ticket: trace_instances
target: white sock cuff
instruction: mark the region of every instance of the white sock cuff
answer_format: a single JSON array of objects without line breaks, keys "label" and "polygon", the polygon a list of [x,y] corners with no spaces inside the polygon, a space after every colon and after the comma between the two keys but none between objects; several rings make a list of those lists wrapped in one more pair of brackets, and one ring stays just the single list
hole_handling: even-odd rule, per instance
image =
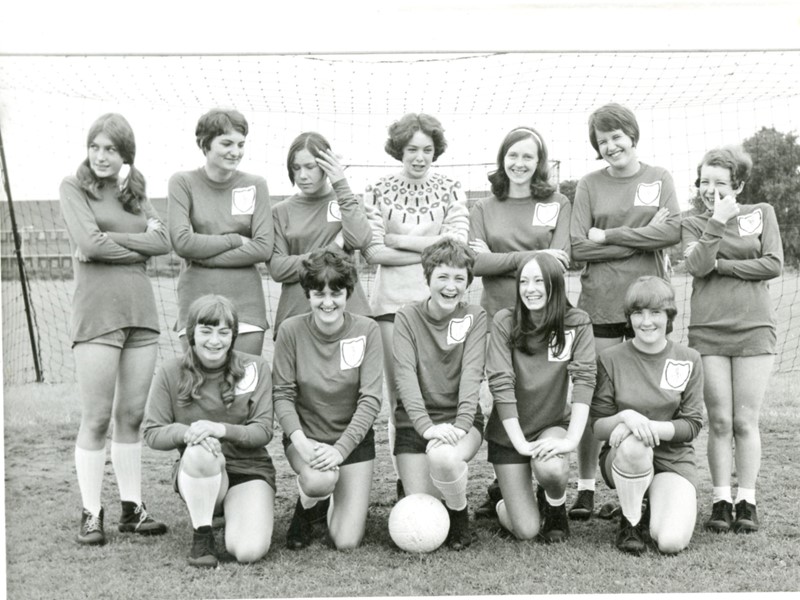
[{"label": "white sock cuff", "polygon": [[740,486],[737,490],[737,494],[735,504],[737,504],[743,500],[751,504],[756,505],[755,497],[756,491],[755,489],[741,488]]},{"label": "white sock cuff", "polygon": [[731,503],[733,503],[731,488],[731,486],[716,486],[712,488],[712,503],[715,503],[719,501],[725,501]]},{"label": "white sock cuff", "polygon": [[545,497],[548,504],[555,507],[564,505],[566,502],[566,491],[560,498],[554,499],[549,496],[545,490]]},{"label": "white sock cuff", "polygon": [[304,509],[309,509],[315,506],[319,502],[328,498],[330,494],[325,496],[319,497],[312,497],[306,494],[302,488],[300,482],[300,476],[296,475],[296,481],[301,503]]},{"label": "white sock cuff", "polygon": [[584,490],[595,491],[596,485],[596,479],[577,479],[577,490],[580,491]]},{"label": "white sock cuff", "polygon": [[431,480],[436,488],[441,492],[447,506],[454,510],[461,510],[467,506],[466,495],[469,468],[466,463],[462,472],[455,480],[448,482],[438,480],[431,476]]}]

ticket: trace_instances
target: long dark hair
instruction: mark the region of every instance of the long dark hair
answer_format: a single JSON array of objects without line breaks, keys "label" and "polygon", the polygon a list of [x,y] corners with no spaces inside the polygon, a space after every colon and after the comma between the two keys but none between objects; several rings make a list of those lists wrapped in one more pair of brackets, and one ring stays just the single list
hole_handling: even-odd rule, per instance
[{"label": "long dark hair", "polygon": [[103,133],[112,141],[123,160],[123,164],[129,165],[130,171],[125,181],[113,183],[106,178],[98,178],[91,168],[88,156],[79,166],[76,172],[76,176],[81,187],[91,199],[96,200],[100,198],[102,189],[107,185],[119,185],[116,192],[116,197],[122,204],[124,210],[133,214],[140,214],[142,202],[146,201],[146,187],[144,175],[134,165],[136,150],[134,133],[129,123],[122,115],[115,113],[107,113],[98,118],[91,126],[87,138],[87,150],[98,134]]},{"label": "long dark hair", "polygon": [[531,196],[535,199],[544,199],[550,197],[556,189],[550,182],[549,162],[547,146],[539,132],[530,127],[518,127],[506,135],[498,151],[497,158],[497,169],[487,175],[490,182],[492,194],[499,200],[504,201],[508,196],[510,184],[505,169],[505,157],[511,147],[518,142],[525,139],[533,139],[538,149],[538,162],[530,184]]},{"label": "long dark hair", "polygon": [[223,323],[232,329],[232,340],[226,359],[223,378],[220,384],[220,393],[224,403],[228,404],[234,400],[234,390],[237,383],[244,376],[244,364],[240,357],[234,354],[233,348],[238,332],[238,316],[232,302],[223,296],[209,294],[196,299],[189,307],[186,326],[186,333],[188,347],[182,358],[182,367],[179,388],[179,405],[185,406],[200,398],[199,390],[206,380],[206,371],[195,352],[195,328],[199,325],[218,326]]},{"label": "long dark hair", "polygon": [[[564,323],[566,313],[571,304],[568,300],[562,267],[557,259],[546,253],[539,253],[518,268],[516,275],[516,299],[513,315],[510,345],[526,354],[533,354],[533,342],[544,340],[552,349],[557,356],[563,352],[566,342]],[[526,265],[533,261],[537,263],[543,276],[547,298],[543,312],[542,323],[534,324],[529,310],[523,303],[519,289],[522,272]]]},{"label": "long dark hair", "polygon": [[293,168],[293,164],[295,156],[300,150],[308,150],[311,155],[315,158],[320,158],[320,151],[330,151],[331,147],[327,139],[317,132],[310,131],[302,133],[296,137],[290,146],[287,155],[287,169],[289,180],[293,185],[295,182],[295,176]]}]

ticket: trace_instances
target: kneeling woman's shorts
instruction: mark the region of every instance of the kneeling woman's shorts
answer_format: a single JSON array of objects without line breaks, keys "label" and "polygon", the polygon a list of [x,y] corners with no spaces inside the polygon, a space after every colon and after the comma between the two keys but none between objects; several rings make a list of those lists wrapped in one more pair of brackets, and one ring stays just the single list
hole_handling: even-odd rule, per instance
[{"label": "kneeling woman's shorts", "polygon": [[[346,466],[352,464],[374,460],[376,456],[375,449],[374,434],[374,430],[371,426],[364,438],[352,451],[340,466]],[[291,439],[284,434],[282,440],[285,452],[292,444]]]},{"label": "kneeling woman's shorts", "polygon": [[[256,472],[254,471],[245,473],[233,472],[226,469],[226,473],[228,477],[228,489],[247,482],[257,480],[265,481],[275,492],[277,491],[276,484],[276,472],[271,457],[267,456],[267,463],[263,472]],[[173,464],[171,476],[173,485],[173,490],[180,495],[180,491],[178,485],[178,475],[180,468],[180,458]]]},{"label": "kneeling woman's shorts", "polygon": [[[404,427],[396,429],[396,435],[393,453],[396,456],[400,454],[425,454],[429,440],[424,439],[413,427]],[[484,422],[484,417],[479,406],[473,422],[473,427],[477,429],[483,440]]]},{"label": "kneeling woman's shorts", "polygon": [[[513,448],[489,440],[488,445],[487,460],[492,464],[525,464],[531,462],[531,457],[520,454]],[[547,427],[546,429],[553,427],[560,427],[567,431],[569,424],[569,419],[564,422]],[[543,430],[541,430],[532,438],[527,441],[534,441],[539,438]]]}]

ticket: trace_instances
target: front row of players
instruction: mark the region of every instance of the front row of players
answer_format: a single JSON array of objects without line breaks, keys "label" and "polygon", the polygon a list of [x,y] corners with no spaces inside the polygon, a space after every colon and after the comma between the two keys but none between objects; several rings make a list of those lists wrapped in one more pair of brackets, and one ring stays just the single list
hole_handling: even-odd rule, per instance
[{"label": "front row of players", "polygon": [[[621,551],[643,553],[649,536],[661,552],[674,553],[688,546],[696,519],[696,470],[692,442],[702,426],[702,366],[698,352],[667,340],[676,311],[672,287],[657,277],[642,277],[628,289],[624,310],[636,337],[604,352],[596,363],[589,315],[568,303],[561,263],[547,252],[536,253],[518,269],[516,305],[497,312],[487,348],[486,311],[463,301],[472,277],[473,253],[464,243],[445,238],[423,251],[422,263],[430,294],[427,300],[406,306],[397,313],[393,346],[398,398],[394,452],[406,494],[424,492],[442,498],[451,519],[447,545],[456,551],[471,544],[466,494],[469,463],[481,445],[484,430],[478,390],[485,371],[495,404],[486,427],[489,461],[493,464],[504,497],[497,507],[500,524],[518,538],[558,542],[570,536],[565,506],[570,454],[576,447],[588,422],[604,445],[600,467],[607,484],[617,490],[623,514],[616,542]],[[215,566],[220,560],[257,561],[268,552],[272,533],[276,473],[266,447],[273,434],[273,408],[284,433],[283,444],[288,462],[297,475],[298,499],[286,538],[289,549],[306,547],[318,525],[327,529],[329,542],[339,550],[358,546],[364,535],[375,456],[373,423],[380,410],[383,354],[379,330],[374,320],[347,312],[344,305],[358,281],[353,260],[335,249],[321,249],[304,259],[301,281],[312,311],[285,320],[277,337],[272,375],[264,359],[232,350],[239,326],[232,304],[222,296],[205,296],[193,302],[187,317],[187,352],[160,367],[152,387],[144,424],[144,438],[151,448],[181,452],[173,468],[174,488],[186,504],[195,534],[188,562],[196,566]],[[216,550],[211,521],[224,511],[225,551]]]}]

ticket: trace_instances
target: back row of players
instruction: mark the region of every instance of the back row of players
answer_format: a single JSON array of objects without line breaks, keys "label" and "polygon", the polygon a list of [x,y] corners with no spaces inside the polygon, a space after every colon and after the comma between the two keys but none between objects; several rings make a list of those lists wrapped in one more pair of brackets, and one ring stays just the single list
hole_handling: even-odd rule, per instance
[{"label": "back row of players", "polygon": [[[443,498],[450,515],[449,547],[459,549],[471,543],[466,497],[468,466],[485,436],[499,486],[490,487],[490,509],[516,538],[557,542],[569,537],[568,519],[592,516],[597,464],[607,484],[617,490],[622,514],[616,542],[621,551],[642,553],[650,537],[661,552],[673,553],[687,547],[695,525],[697,476],[692,441],[702,427],[703,400],[709,415],[708,459],[713,487],[713,510],[704,526],[715,531],[757,531],[755,489],[760,460],[759,413],[776,351],[776,323],[766,281],[780,275],[784,255],[772,206],[736,203],[752,168],[751,157],[735,146],[708,151],[698,165],[697,196],[706,210],[681,219],[671,175],[638,159],[639,128],[633,112],[613,103],[597,109],[589,118],[589,141],[607,166],[580,179],[573,205],[549,183],[547,145],[535,129],[521,126],[504,136],[490,180],[492,194],[468,210],[461,185],[429,167],[447,148],[440,122],[428,114],[408,114],[390,126],[385,149],[403,168],[367,189],[362,202],[351,192],[338,157],[318,133],[302,133],[289,148],[286,171],[299,192],[271,208],[265,179],[238,171],[249,126],[238,111],[215,109],[200,117],[195,134],[206,164],[170,178],[168,231],[146,197],[144,178],[134,165],[135,141],[129,123],[119,114],[102,115],[89,129],[86,160],[61,184],[60,199],[75,259],[72,337],[82,411],[74,458],[83,506],[79,543],[105,543],[101,497],[106,437],[113,419],[111,457],[122,503],[119,531],[153,535],[167,530],[147,512],[141,497],[141,425],[151,448],[180,450],[173,472],[174,487],[188,507],[194,530],[190,564],[213,567],[221,556],[249,563],[266,555],[272,534],[276,474],[265,446],[273,435],[273,409],[283,429],[285,454],[297,477],[299,496],[286,541],[295,550],[308,544],[314,523],[325,522],[335,547],[354,548],[363,538],[375,454],[372,424],[380,409],[383,381],[391,405],[389,435],[392,459],[405,493],[425,492]],[[153,379],[160,326],[145,261],[172,249],[185,260],[178,282],[178,325],[185,355],[165,363]],[[677,310],[665,267],[664,249],[680,242],[693,282],[688,349],[667,339]],[[265,261],[282,288],[273,330],[276,336],[273,371],[260,357],[268,325],[262,281],[256,265]],[[368,303],[351,257],[355,249],[380,268]],[[567,301],[563,271],[572,259],[584,263],[578,309]],[[578,497],[567,512],[568,454],[578,449]],[[224,506],[226,552],[216,551],[211,523]],[[478,392],[485,375],[494,402],[485,431]],[[484,281],[480,308],[462,302],[475,275]],[[731,475],[734,457],[738,482],[734,516]]]}]

